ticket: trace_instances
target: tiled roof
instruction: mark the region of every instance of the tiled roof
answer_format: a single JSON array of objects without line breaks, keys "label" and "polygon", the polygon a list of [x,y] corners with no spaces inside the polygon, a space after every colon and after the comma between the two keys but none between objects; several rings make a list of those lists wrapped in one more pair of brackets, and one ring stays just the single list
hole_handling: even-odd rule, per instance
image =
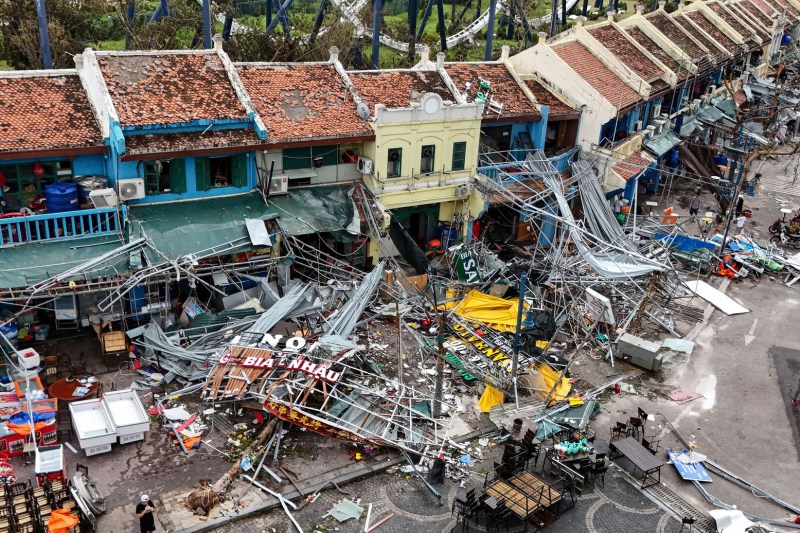
[{"label": "tiled roof", "polygon": [[654,11],[645,16],[647,20],[651,23],[694,61],[707,54],[704,50],[690,39],[664,11]]},{"label": "tiled roof", "polygon": [[611,169],[623,179],[626,181],[636,176],[645,170],[650,165],[651,160],[644,158],[637,152],[635,152],[613,165]]},{"label": "tiled roof", "polygon": [[[484,79],[490,82],[489,94],[496,101],[503,104],[502,117],[516,116],[541,117],[539,112],[504,64],[500,63],[461,62],[459,63],[446,63],[445,69],[459,90],[465,89],[465,84],[470,81],[471,85],[468,101],[472,101],[479,88],[479,79]],[[485,106],[483,115],[496,116],[496,113]]]},{"label": "tiled roof", "polygon": [[252,129],[236,129],[232,130],[210,130],[205,133],[197,132],[133,135],[126,137],[126,155],[131,156],[152,153],[165,153],[226,148],[255,145],[262,142]]},{"label": "tiled roof", "polygon": [[11,152],[83,148],[102,146],[103,142],[88,100],[77,75],[70,74],[60,76],[0,77],[0,152]]},{"label": "tiled roof", "polygon": [[544,85],[535,79],[529,79],[524,81],[526,85],[533,94],[539,104],[549,106],[548,118],[564,116],[578,116],[579,112],[567,105],[558,98]]},{"label": "tiled roof", "polygon": [[734,100],[737,105],[742,105],[746,103],[747,103],[747,98],[746,94],[742,89],[738,89],[738,90],[734,92],[733,97]]},{"label": "tiled roof", "polygon": [[589,29],[589,33],[601,43],[606,48],[615,54],[617,58],[634,71],[640,77],[646,81],[650,81],[654,79],[660,78],[665,72],[649,59],[643,55],[637,47],[627,39],[625,35],[610,24]]},{"label": "tiled roof", "polygon": [[765,28],[769,30],[773,27],[773,23],[772,19],[763,12],[757,5],[753,3],[748,0],[744,0],[738,4],[738,5],[762,24]]},{"label": "tiled roof", "polygon": [[779,11],[772,6],[768,3],[763,0],[749,0],[753,3],[759,7],[766,15],[771,17],[779,12]]},{"label": "tiled roof", "polygon": [[240,77],[258,112],[267,127],[269,143],[303,139],[348,137],[372,135],[371,127],[356,114],[356,106],[343,80],[332,64],[306,63],[291,64],[251,64],[237,65]]},{"label": "tiled roof", "polygon": [[551,47],[559,56],[559,57],[577,73],[591,86],[601,94],[606,100],[619,109],[624,109],[634,104],[641,99],[640,95],[615,74],[597,58],[582,44],[576,41],[560,44]]},{"label": "tiled roof", "polygon": [[775,0],[776,4],[778,4],[778,8],[782,13],[786,13],[788,19],[791,20],[792,16],[796,20],[800,20],[800,11],[790,1],[786,0]]},{"label": "tiled roof", "polygon": [[348,73],[349,77],[360,95],[373,111],[375,105],[382,104],[389,108],[409,107],[411,103],[419,101],[420,97],[426,93],[434,93],[439,95],[443,100],[456,101],[455,97],[448,89],[438,72],[432,71],[392,70],[388,71],[356,71]]},{"label": "tiled roof", "polygon": [[247,113],[236,94],[219,57],[214,53],[180,53],[117,55],[111,54],[98,54],[98,61],[122,126],[134,126],[179,123],[205,119],[247,119]]},{"label": "tiled roof", "polygon": [[757,26],[753,27],[744,24],[735,16],[733,12],[728,9],[726,5],[721,4],[718,2],[711,2],[706,4],[715,14],[721,18],[738,33],[744,37],[751,36],[755,34],[761,38],[768,38],[768,34],[759,27]]},{"label": "tiled roof", "polygon": [[686,75],[686,70],[680,66],[679,62],[647,35],[644,31],[637,27],[632,26],[624,29],[632,38],[677,75],[679,79],[685,79]]},{"label": "tiled roof", "polygon": [[771,23],[768,27],[770,30],[767,30],[759,20],[748,11],[741,6],[742,2],[730,2],[725,4],[725,7],[735,14],[747,24],[751,27],[755,29],[764,42],[769,42],[771,39]]},{"label": "tiled roof", "polygon": [[669,83],[661,79],[659,79],[650,83],[651,87],[651,91],[650,96],[651,98],[655,95],[671,87]]},{"label": "tiled roof", "polygon": [[672,17],[675,22],[683,28],[686,32],[690,33],[693,38],[700,43],[709,51],[709,55],[713,58],[715,62],[719,63],[728,59],[728,54],[719,49],[714,43],[699,32],[696,29],[687,18],[682,15],[677,15]]},{"label": "tiled roof", "polygon": [[739,45],[722,31],[703,14],[698,10],[687,12],[686,16],[727,50],[735,55]]}]

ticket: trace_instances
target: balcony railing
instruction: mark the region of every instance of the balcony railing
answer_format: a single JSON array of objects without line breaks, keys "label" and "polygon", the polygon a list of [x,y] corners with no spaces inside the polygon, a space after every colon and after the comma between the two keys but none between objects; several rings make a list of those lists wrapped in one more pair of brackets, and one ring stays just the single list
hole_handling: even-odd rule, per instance
[{"label": "balcony railing", "polygon": [[120,232],[126,219],[127,214],[125,206],[118,207],[88,209],[61,213],[41,214],[26,216],[5,216],[8,218],[0,218],[0,247],[16,246],[31,243],[84,238],[116,234]]}]

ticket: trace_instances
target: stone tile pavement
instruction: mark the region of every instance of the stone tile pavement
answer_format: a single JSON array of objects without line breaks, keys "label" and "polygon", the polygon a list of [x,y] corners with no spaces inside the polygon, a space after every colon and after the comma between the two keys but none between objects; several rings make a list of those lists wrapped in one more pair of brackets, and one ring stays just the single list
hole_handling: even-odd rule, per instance
[{"label": "stone tile pavement", "polygon": [[[334,490],[323,492],[317,501],[294,512],[294,517],[307,533],[322,532],[358,533],[363,531],[368,502],[373,502],[371,524],[390,513],[395,513],[391,519],[376,529],[374,533],[425,533],[461,531],[461,527],[450,514],[451,504],[456,495],[466,490],[448,479],[439,489],[446,503],[441,507],[420,481],[398,474],[386,473],[342,487],[352,495],[346,496]],[[680,530],[680,522],[632,484],[626,476],[612,467],[606,475],[605,486],[598,485],[595,490],[577,498],[574,508],[564,512],[560,518],[542,530],[551,533],[672,533]],[[219,528],[219,533],[252,533],[273,532],[280,533],[293,531],[291,524],[282,511],[278,510]],[[324,516],[342,497],[358,501],[365,511],[361,519],[338,523],[333,518]],[[473,525],[468,532],[486,532],[486,525]],[[517,532],[523,530],[522,526],[511,524],[508,531]],[[469,485],[478,484],[480,480],[475,477]]]}]

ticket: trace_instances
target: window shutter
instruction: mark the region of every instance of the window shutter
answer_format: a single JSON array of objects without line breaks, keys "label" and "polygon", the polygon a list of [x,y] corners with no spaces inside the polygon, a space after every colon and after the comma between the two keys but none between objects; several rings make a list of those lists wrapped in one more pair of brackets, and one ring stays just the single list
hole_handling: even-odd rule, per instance
[{"label": "window shutter", "polygon": [[237,156],[231,157],[231,162],[232,184],[235,187],[245,187],[248,185],[247,164],[247,155],[239,155]]},{"label": "window shutter", "polygon": [[196,185],[196,190],[201,191],[206,191],[211,189],[210,160],[207,158],[196,158],[195,161]]},{"label": "window shutter", "polygon": [[175,159],[170,162],[169,170],[170,192],[178,194],[186,192],[186,163],[184,159]]}]

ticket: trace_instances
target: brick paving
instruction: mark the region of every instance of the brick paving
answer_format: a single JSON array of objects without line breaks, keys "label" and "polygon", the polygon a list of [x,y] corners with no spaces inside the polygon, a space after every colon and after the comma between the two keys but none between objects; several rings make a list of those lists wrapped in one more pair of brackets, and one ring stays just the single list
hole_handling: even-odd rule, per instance
[{"label": "brick paving", "polygon": [[[331,489],[321,494],[317,501],[295,512],[294,517],[307,533],[335,531],[342,533],[363,532],[368,502],[373,502],[371,524],[390,513],[395,514],[390,520],[376,529],[376,533],[420,533],[449,532],[457,525],[450,513],[451,504],[456,495],[464,491],[457,483],[447,480],[444,486],[438,487],[446,503],[441,507],[420,481],[403,475],[387,473],[342,487],[352,495],[346,496]],[[612,467],[606,475],[605,486],[599,485],[592,491],[578,497],[572,509],[564,511],[561,517],[543,530],[550,533],[574,533],[580,531],[591,533],[662,533],[678,531],[680,522],[641,492],[621,473]],[[221,533],[252,533],[273,532],[280,533],[293,531],[291,524],[282,511],[272,511],[261,516],[240,521],[218,529]],[[359,502],[365,511],[361,519],[338,523],[332,518],[323,516],[343,497]],[[470,532],[486,532],[486,525],[472,525]],[[516,532],[524,530],[520,524],[511,524],[508,531]],[[479,485],[483,476],[476,475],[468,485]],[[532,526],[527,531],[536,531]],[[454,531],[461,531],[460,525]]]}]

